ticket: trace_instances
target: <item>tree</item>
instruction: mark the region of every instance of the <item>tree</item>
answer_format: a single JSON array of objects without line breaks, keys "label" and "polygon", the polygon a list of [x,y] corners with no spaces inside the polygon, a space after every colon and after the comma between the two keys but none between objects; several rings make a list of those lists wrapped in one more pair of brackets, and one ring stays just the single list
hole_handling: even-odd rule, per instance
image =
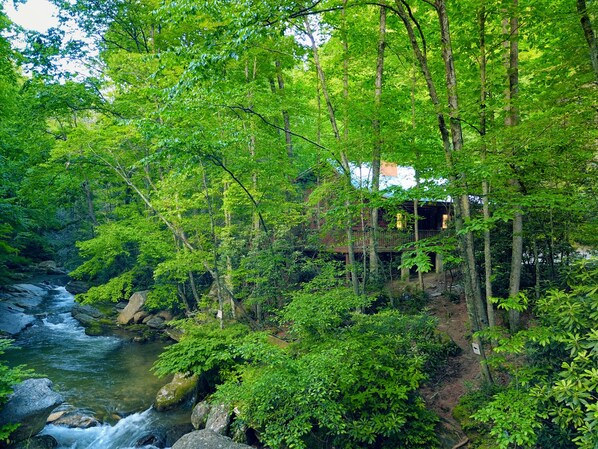
[{"label": "tree", "polygon": [[538,321],[535,326],[509,337],[495,333],[494,337],[501,342],[495,350],[499,355],[495,362],[514,372],[512,383],[475,414],[475,418],[492,425],[491,433],[500,447],[509,448],[513,443],[523,447],[533,447],[538,439],[544,440],[543,444],[555,447],[556,441],[550,442],[549,425],[551,421],[564,431],[572,434],[570,441],[580,448],[593,448],[598,442],[596,430],[596,399],[594,393],[598,376],[596,369],[596,273],[596,259],[592,258],[578,262],[569,277],[569,291],[553,289],[537,302],[535,310]]}]

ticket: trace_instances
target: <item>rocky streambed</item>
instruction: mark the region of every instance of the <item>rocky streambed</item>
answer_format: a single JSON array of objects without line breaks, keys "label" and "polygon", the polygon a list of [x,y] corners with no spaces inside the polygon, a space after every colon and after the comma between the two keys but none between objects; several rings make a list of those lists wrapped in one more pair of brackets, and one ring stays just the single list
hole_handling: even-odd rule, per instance
[{"label": "rocky streambed", "polygon": [[[191,416],[195,398],[189,394],[185,406],[158,412],[152,407],[157,397],[176,394],[180,382],[188,381],[180,376],[165,386],[169,379],[159,379],[149,370],[167,342],[160,339],[149,338],[147,334],[93,335],[101,324],[108,326],[105,316],[94,309],[75,305],[74,298],[62,285],[68,278],[57,277],[40,283],[15,285],[0,294],[0,332],[14,339],[17,347],[4,354],[10,365],[26,365],[45,378],[33,380],[17,388],[2,413],[14,405],[21,393],[27,395],[39,387],[41,396],[51,396],[52,404],[46,404],[42,412],[43,422],[39,423],[39,414],[34,418],[26,418],[23,422],[38,420],[32,427],[22,426],[23,432],[18,438],[33,437],[42,427],[41,434],[12,447],[75,449],[173,448],[180,449],[193,447],[242,449],[247,447],[209,430],[192,431]],[[153,331],[164,332],[164,324],[170,317],[166,315],[149,317],[136,311],[127,322],[142,324],[145,319],[144,329],[152,318]],[[210,419],[221,423],[231,419],[229,415],[215,409]],[[40,402],[30,395],[25,400],[34,404]],[[222,432],[222,424],[212,429]],[[127,307],[139,298],[132,298]],[[205,421],[196,427],[205,426]]]}]

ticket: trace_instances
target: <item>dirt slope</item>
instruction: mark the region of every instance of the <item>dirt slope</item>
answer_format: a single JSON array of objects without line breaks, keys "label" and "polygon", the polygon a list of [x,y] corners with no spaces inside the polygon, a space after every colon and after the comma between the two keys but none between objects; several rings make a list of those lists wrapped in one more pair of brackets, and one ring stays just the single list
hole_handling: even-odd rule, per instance
[{"label": "dirt slope", "polygon": [[442,294],[451,288],[450,281],[445,282],[445,275],[428,274],[424,280],[425,289],[430,297],[429,308],[431,313],[439,319],[439,330],[448,334],[451,338],[461,349],[460,354],[451,358],[444,374],[428,384],[421,391],[428,406],[440,416],[443,430],[440,435],[443,445],[449,449],[458,445],[466,440],[466,436],[452,415],[453,408],[458,404],[459,398],[473,387],[478,387],[481,377],[478,358],[472,351],[471,342],[466,338],[470,333],[465,302],[463,298],[457,302]]}]

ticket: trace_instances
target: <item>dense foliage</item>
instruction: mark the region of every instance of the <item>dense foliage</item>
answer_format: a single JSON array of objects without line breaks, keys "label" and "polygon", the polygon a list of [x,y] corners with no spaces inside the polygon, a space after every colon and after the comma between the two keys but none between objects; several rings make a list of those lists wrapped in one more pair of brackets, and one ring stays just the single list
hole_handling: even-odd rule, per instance
[{"label": "dense foliage", "polygon": [[281,325],[286,329],[290,343],[259,333],[249,333],[243,326],[234,326],[221,330],[204,325],[186,323],[183,339],[163,354],[157,367],[158,372],[194,372],[219,385],[215,398],[236,408],[240,412],[234,424],[260,430],[260,439],[271,448],[295,447],[300,448],[313,447],[314,440],[326,441],[335,447],[381,447],[428,448],[436,447],[435,427],[436,419],[427,409],[416,391],[432,368],[441,365],[451,349],[435,332],[435,319],[424,315],[408,316],[392,309],[370,314],[355,312],[358,308],[367,306],[367,299],[353,296],[349,288],[337,287],[327,291],[314,290],[311,283],[304,290],[296,294],[281,315]]},{"label": "dense foliage", "polygon": [[[473,341],[480,349],[480,368],[490,387],[471,400],[476,426],[502,448],[553,444],[558,438],[586,449],[596,444],[594,277],[571,279],[572,265],[596,251],[596,165],[598,52],[595,29],[598,13],[596,1],[542,0],[521,4],[516,0],[474,1],[324,1],[56,0],[62,24],[75,23],[97,47],[90,50],[58,29],[28,34],[25,51],[14,51],[7,38],[14,28],[3,14],[0,23],[0,284],[16,267],[53,257],[73,270],[71,275],[92,285],[78,300],[91,303],[126,300],[135,290],[149,290],[148,307],[178,313],[186,337],[164,353],[157,371],[201,373],[218,398],[239,407],[241,421],[260,430],[263,441],[273,447],[309,447],[315,438],[337,447],[433,447],[433,420],[416,391],[447,349],[435,339],[433,320],[425,315],[405,316],[390,307],[398,299],[380,294],[390,280],[431,271],[436,254],[461,282]],[[431,237],[420,233],[421,208],[446,203],[446,231]],[[386,189],[379,178],[382,160],[413,168],[413,183]],[[406,241],[391,257],[377,249],[380,227],[401,228]],[[93,69],[61,70],[66,57],[87,61]],[[591,263],[578,273],[595,276]],[[272,332],[285,338],[273,346]]]},{"label": "dense foliage", "polygon": [[[493,362],[498,367],[510,373],[512,380],[507,386],[492,396],[491,400],[473,415],[476,420],[491,424],[490,432],[499,448],[508,448],[515,444],[520,447],[535,447],[538,442],[542,447],[569,448],[573,442],[578,448],[593,449],[598,439],[598,421],[596,393],[598,385],[598,339],[596,333],[598,326],[598,262],[595,258],[577,263],[568,277],[568,289],[552,289],[533,305],[536,320],[528,328],[513,335],[503,335],[497,330],[488,333],[499,343],[494,350],[497,355]],[[558,439],[550,435],[551,423],[556,424]]]},{"label": "dense foliage", "polygon": [[[0,359],[0,407],[8,400],[9,395],[13,393],[13,386],[17,384],[26,377],[32,375],[31,371],[23,367],[8,367],[4,361]],[[18,424],[8,424],[0,427],[0,443],[8,441],[10,435],[18,426]],[[5,338],[0,338],[0,356],[2,356],[11,345],[11,341]]]}]

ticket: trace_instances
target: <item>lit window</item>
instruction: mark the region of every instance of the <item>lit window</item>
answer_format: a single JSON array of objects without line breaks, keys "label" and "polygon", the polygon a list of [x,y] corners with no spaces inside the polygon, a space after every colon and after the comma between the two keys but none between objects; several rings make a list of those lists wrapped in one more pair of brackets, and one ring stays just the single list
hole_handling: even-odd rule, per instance
[{"label": "lit window", "polygon": [[397,229],[398,229],[402,230],[407,228],[407,216],[404,212],[401,212],[397,213],[397,225],[396,223]]},{"label": "lit window", "polygon": [[443,214],[442,217],[442,229],[444,230],[448,228],[448,225],[450,218],[448,214]]}]

